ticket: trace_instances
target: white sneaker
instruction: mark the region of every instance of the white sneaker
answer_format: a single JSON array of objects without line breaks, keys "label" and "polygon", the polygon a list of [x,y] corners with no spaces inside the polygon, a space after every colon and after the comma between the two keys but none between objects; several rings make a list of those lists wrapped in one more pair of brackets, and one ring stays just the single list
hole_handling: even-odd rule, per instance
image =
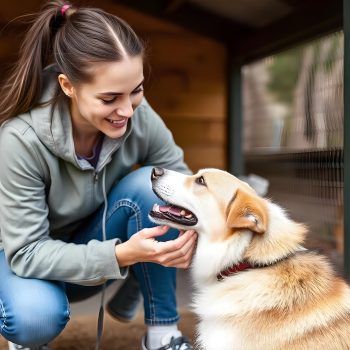
[{"label": "white sneaker", "polygon": [[46,345],[39,346],[33,347],[23,347],[25,346],[15,344],[11,342],[8,342],[8,349],[11,350],[50,350],[50,348]]},{"label": "white sneaker", "polygon": [[[183,336],[178,336],[180,337],[171,337],[167,343],[165,345],[162,341],[162,346],[155,350],[193,350],[193,348],[188,338]],[[141,350],[149,350],[146,346],[146,341],[147,339],[145,335],[142,339],[141,346]]]}]

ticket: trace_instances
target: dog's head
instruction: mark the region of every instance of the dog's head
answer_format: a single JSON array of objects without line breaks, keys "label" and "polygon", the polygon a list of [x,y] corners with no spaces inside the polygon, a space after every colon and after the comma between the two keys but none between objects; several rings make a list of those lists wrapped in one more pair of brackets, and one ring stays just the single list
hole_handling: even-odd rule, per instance
[{"label": "dog's head", "polygon": [[248,184],[228,173],[217,169],[204,169],[192,176],[188,176],[172,171],[158,168],[154,168],[152,174],[152,187],[157,196],[168,204],[166,205],[155,205],[150,213],[151,220],[159,224],[164,224],[181,229],[195,229],[198,233],[211,235],[213,240],[219,240],[238,231],[248,230],[257,234],[264,234],[268,223],[268,212],[264,202]]},{"label": "dog's head", "polygon": [[149,215],[151,220],[158,224],[165,225],[185,230],[190,229],[196,230],[199,236],[198,241],[198,247],[195,259],[198,265],[205,265],[207,261],[211,261],[212,270],[218,272],[224,267],[245,260],[253,264],[262,265],[273,263],[299,249],[306,232],[306,228],[290,219],[282,208],[267,199],[258,196],[254,190],[246,183],[224,171],[216,169],[204,169],[191,176],[184,175],[176,172],[159,168],[154,168],[152,174],[152,187],[157,196],[168,204],[164,205],[155,204]]}]

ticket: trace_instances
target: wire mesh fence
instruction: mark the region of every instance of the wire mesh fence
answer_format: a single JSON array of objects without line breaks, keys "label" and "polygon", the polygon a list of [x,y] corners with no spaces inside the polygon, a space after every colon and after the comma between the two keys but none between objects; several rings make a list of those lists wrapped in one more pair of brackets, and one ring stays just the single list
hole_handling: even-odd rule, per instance
[{"label": "wire mesh fence", "polygon": [[318,249],[332,258],[340,270],[342,269],[343,253],[343,67],[344,48],[342,32],[338,32],[266,58],[243,67],[243,144],[246,173],[254,173],[268,179],[270,184],[267,196],[279,203],[287,209],[293,219],[306,223],[311,231],[306,244],[309,248]]}]

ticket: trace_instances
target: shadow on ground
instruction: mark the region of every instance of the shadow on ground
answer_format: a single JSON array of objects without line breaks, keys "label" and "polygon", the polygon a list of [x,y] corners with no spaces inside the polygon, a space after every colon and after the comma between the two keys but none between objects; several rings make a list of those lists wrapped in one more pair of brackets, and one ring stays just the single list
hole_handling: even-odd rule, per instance
[{"label": "shadow on ground", "polygon": [[[76,316],[72,318],[65,329],[50,345],[51,350],[95,350],[97,317],[92,315],[86,315],[84,316]],[[141,339],[145,331],[145,326],[143,322],[143,315],[139,314],[137,318],[130,323],[126,324],[115,321],[106,314],[104,325],[104,331],[100,350],[139,350]],[[194,332],[195,318],[193,314],[185,310],[181,312],[181,318],[179,327],[186,336],[193,340],[194,338]],[[7,350],[7,343],[4,339],[0,337],[0,350]]]},{"label": "shadow on ground", "polygon": [[[72,318],[62,333],[50,345],[51,350],[94,350],[95,348],[97,329],[97,317],[101,296],[99,294],[83,302],[71,304]],[[140,350],[140,343],[146,329],[143,320],[143,313],[141,306],[137,318],[131,322],[126,324],[115,321],[105,312],[104,330],[100,350]],[[178,277],[177,298],[180,316],[179,327],[185,336],[193,340],[194,338],[196,319],[194,315],[188,311],[192,292],[188,271],[182,270],[178,270]],[[106,289],[106,301],[114,294],[116,290],[119,286],[117,282]],[[0,350],[8,350],[7,343],[0,335]]]}]

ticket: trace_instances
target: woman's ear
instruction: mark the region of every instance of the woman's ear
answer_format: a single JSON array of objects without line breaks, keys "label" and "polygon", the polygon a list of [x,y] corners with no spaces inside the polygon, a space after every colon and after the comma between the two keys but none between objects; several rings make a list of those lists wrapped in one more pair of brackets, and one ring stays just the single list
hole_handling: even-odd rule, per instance
[{"label": "woman's ear", "polygon": [[267,228],[267,209],[265,204],[261,198],[257,196],[252,196],[252,195],[238,189],[232,202],[228,212],[227,219],[228,226],[235,231],[245,229],[249,230],[256,233],[261,234],[265,233]]},{"label": "woman's ear", "polygon": [[62,90],[68,97],[72,97],[72,96],[74,92],[74,88],[67,76],[64,74],[59,74],[58,79],[58,81],[60,85]]}]

